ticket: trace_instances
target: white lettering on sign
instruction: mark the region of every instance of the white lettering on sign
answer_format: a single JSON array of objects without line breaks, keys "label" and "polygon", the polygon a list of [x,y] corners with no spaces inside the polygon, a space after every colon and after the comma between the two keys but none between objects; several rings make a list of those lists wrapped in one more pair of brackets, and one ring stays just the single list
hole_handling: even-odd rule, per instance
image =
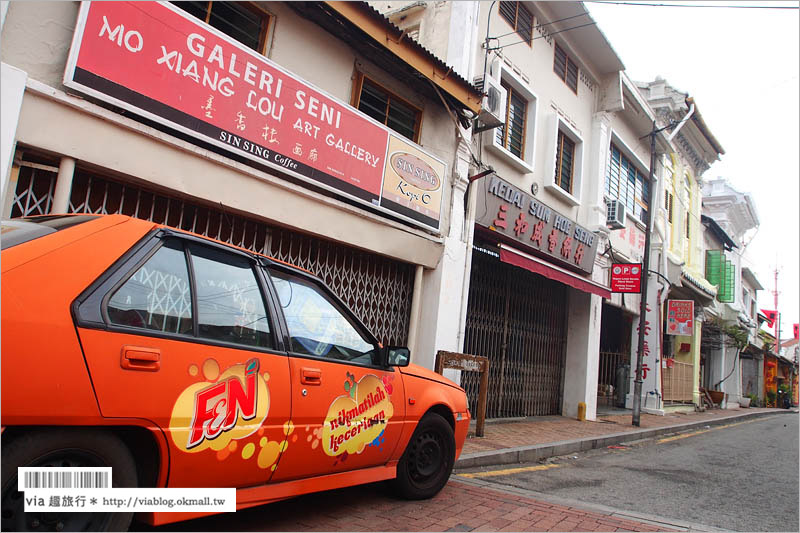
[{"label": "white lettering on sign", "polygon": [[[110,25],[105,15],[103,17],[103,23],[98,37],[102,37],[104,33],[108,33],[108,37],[111,42],[116,41],[118,46],[123,46],[123,44],[128,51],[135,53],[142,50],[144,42],[142,36],[138,31],[132,30],[125,32],[124,25],[118,25],[112,30]],[[135,38],[136,43],[132,44]]]},{"label": "white lettering on sign", "polygon": [[325,138],[326,144],[360,161],[364,161],[374,168],[376,167],[381,158],[374,155],[349,141],[345,141],[341,138],[338,138],[331,133],[329,133]]},{"label": "white lettering on sign", "polygon": [[183,69],[183,56],[180,52],[174,51],[169,51],[161,44],[162,57],[155,62],[158,64],[165,64],[169,70],[191,79],[196,83],[201,83],[202,86],[210,88],[212,90],[217,91],[224,96],[229,97],[234,94],[233,85],[233,80],[227,76],[220,80],[218,71],[210,72],[207,67],[203,66],[203,70],[202,81],[198,73],[196,61],[193,60]]},{"label": "white lettering on sign", "polygon": [[276,106],[272,100],[267,96],[260,97],[259,99],[257,93],[253,90],[249,90],[248,97],[245,105],[249,108],[257,111],[264,116],[270,116],[279,122],[281,122],[284,110],[283,104]]},{"label": "white lettering on sign", "polygon": [[463,370],[468,371],[480,371],[481,367],[480,363],[478,361],[468,360],[451,360],[446,363],[449,367]]},{"label": "white lettering on sign", "polygon": [[594,233],[588,231],[576,225],[574,235],[575,240],[582,243],[586,244],[588,246],[592,246],[595,237]]},{"label": "white lettering on sign", "polygon": [[556,215],[554,223],[554,228],[558,230],[567,234],[570,234],[572,227],[572,222],[568,219],[560,215]]},{"label": "white lettering on sign", "polygon": [[524,210],[523,201],[528,199],[521,193],[508,185],[496,176],[492,178],[488,191],[498,197],[517,206],[520,209]]},{"label": "white lettering on sign", "polygon": [[[314,96],[307,96],[304,91],[298,90],[296,93],[296,99],[294,107],[300,110],[305,110],[307,114],[314,118],[320,119],[326,122],[330,125],[338,129],[340,126],[341,116],[341,112],[325,102],[322,102]],[[308,99],[306,102],[306,96]]]},{"label": "white lettering on sign", "polygon": [[534,200],[532,200],[529,209],[529,213],[537,218],[537,219],[542,220],[547,224],[549,224],[552,213],[551,209],[545,206]]}]

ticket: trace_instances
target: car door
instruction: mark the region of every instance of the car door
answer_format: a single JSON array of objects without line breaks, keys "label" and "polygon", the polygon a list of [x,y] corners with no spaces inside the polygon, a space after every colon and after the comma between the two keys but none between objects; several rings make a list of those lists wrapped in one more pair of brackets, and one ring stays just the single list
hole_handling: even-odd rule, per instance
[{"label": "car door", "polygon": [[153,430],[165,432],[169,448],[169,487],[218,487],[251,486],[268,482],[281,453],[285,449],[290,411],[289,363],[280,337],[275,335],[275,318],[265,298],[265,279],[253,256],[234,249],[202,239],[166,231],[122,260],[76,303],[79,334],[102,415],[109,418],[135,418],[148,420]]},{"label": "car door", "polygon": [[294,479],[386,464],[400,439],[405,413],[403,382],[399,370],[377,364],[379,344],[335,296],[316,278],[274,266],[269,272],[286,330],[292,386],[292,419],[294,434],[288,449],[281,457],[273,481]]}]

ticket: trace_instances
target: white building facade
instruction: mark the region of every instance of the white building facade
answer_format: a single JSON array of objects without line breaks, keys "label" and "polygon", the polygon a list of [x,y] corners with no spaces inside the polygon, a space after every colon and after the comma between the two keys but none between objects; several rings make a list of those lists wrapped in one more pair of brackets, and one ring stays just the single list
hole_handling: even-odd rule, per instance
[{"label": "white building facade", "polygon": [[747,382],[743,383],[743,361],[740,354],[746,349],[735,344],[730,332],[744,331],[746,341],[757,334],[757,311],[754,307],[760,285],[750,271],[742,266],[746,247],[759,225],[758,213],[752,198],[749,194],[737,191],[725,179],[717,178],[705,182],[703,190],[703,214],[710,219],[729,236],[734,245],[721,248],[706,250],[706,279],[719,287],[715,304],[709,312],[715,319],[716,328],[713,332],[709,331],[705,370],[707,377],[704,384],[708,389],[725,393],[724,408],[738,408],[739,400],[747,394],[744,385],[753,385]]}]

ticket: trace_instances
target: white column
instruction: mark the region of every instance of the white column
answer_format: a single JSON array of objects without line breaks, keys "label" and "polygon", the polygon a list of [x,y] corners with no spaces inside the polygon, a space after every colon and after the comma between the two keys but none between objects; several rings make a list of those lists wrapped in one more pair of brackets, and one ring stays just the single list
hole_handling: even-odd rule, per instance
[{"label": "white column", "polygon": [[604,199],[604,193],[606,170],[611,133],[610,124],[611,118],[608,112],[600,112],[593,115],[591,127],[591,135],[588,141],[588,153],[585,159],[588,171],[584,175],[588,178],[594,177],[594,179],[585,179],[583,196],[589,209],[582,209],[579,222],[594,230],[598,227],[606,229],[606,207]]},{"label": "white column", "polygon": [[568,417],[577,417],[578,402],[586,403],[586,420],[596,420],[596,411],[597,387],[599,367],[599,355],[602,299],[598,296],[570,288],[568,299],[568,312],[567,341],[564,380],[564,391],[562,405],[562,415]]},{"label": "white column", "polygon": [[75,159],[68,157],[62,157],[59,164],[59,167],[51,210],[52,213],[68,213],[69,201],[74,174],[75,164]]},{"label": "white column", "polygon": [[[467,259],[470,253],[469,244],[472,232],[465,227],[464,199],[469,171],[469,154],[461,142],[459,146],[454,169],[452,175],[453,183],[449,209],[449,228],[444,240],[444,251],[440,262],[434,270],[424,270],[423,275],[420,321],[416,341],[416,353],[413,359],[414,363],[430,368],[434,368],[436,352],[440,350],[458,352],[462,348],[460,341],[463,336],[463,322],[461,318],[466,311],[469,284],[468,280]],[[447,377],[458,379],[458,373],[448,372]]]},{"label": "white column", "polygon": [[415,270],[414,285],[413,290],[409,324],[408,347],[413,355],[416,350],[416,344],[419,326],[419,320],[422,292],[422,281],[424,268],[420,265],[417,265]]}]

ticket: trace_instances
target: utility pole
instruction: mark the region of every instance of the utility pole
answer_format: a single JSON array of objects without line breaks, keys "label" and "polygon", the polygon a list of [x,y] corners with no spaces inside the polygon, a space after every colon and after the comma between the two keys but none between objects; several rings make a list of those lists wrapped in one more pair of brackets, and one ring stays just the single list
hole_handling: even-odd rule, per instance
[{"label": "utility pole", "polygon": [[655,178],[656,148],[655,144],[656,134],[673,125],[656,130],[656,124],[654,119],[650,135],[650,152],[648,216],[647,215],[644,253],[642,271],[640,301],[640,311],[636,369],[634,383],[632,421],[632,425],[640,427],[641,402],[644,347],[646,320],[647,300],[652,226],[655,208],[654,199],[656,187]]},{"label": "utility pole", "polygon": [[776,259],[776,267],[774,273],[774,289],[772,292],[774,296],[774,308],[777,315],[774,325],[775,329],[776,348],[775,351],[777,355],[779,353],[780,337],[780,313],[778,309],[778,297],[779,293],[778,288],[778,279],[779,269],[777,263],[777,256]]}]

